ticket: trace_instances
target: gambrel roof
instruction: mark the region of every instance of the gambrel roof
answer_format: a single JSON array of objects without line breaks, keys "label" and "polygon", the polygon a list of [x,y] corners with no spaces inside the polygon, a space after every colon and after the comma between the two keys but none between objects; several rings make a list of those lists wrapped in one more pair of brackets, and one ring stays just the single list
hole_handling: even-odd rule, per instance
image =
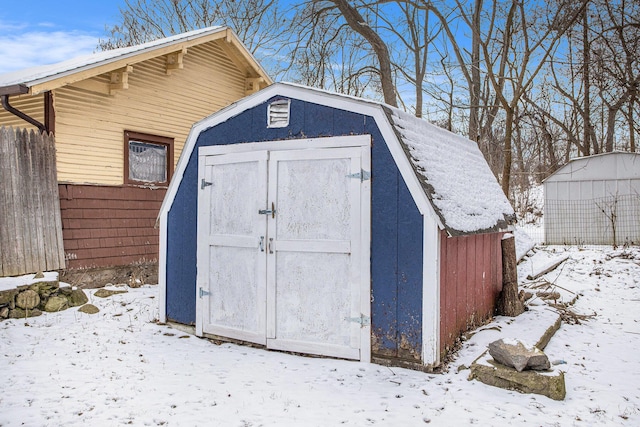
[{"label": "gambrel roof", "polygon": [[218,26],[200,29],[129,47],[97,52],[53,64],[34,67],[7,73],[0,75],[0,95],[36,94],[51,90],[108,72],[127,68],[142,61],[163,56],[167,56],[167,72],[174,68],[182,68],[182,56],[190,47],[216,40],[226,40],[222,47],[237,67],[245,71],[247,79],[255,83],[257,87],[268,85],[271,81],[266,72],[245,47],[232,30],[226,27]]},{"label": "gambrel roof", "polygon": [[[348,96],[289,83],[275,83],[267,88],[241,100],[195,124],[188,138],[160,213],[170,208],[173,198],[200,133],[274,97],[287,97],[373,117],[421,213],[434,216],[442,229],[452,236],[506,230],[515,220],[515,213],[476,143],[395,108],[374,101]],[[374,180],[376,171],[372,170]]]}]

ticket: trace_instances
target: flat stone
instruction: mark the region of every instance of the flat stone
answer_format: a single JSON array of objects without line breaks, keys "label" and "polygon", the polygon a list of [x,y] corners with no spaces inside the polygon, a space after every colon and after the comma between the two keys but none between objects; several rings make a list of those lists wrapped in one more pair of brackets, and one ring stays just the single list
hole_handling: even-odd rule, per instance
[{"label": "flat stone", "polygon": [[60,296],[51,296],[47,301],[44,308],[45,312],[56,312],[64,310],[68,307],[68,302],[66,297]]},{"label": "flat stone", "polygon": [[82,305],[78,310],[79,311],[88,314],[95,314],[99,312],[100,311],[95,305],[89,304],[84,304],[86,305]]},{"label": "flat stone", "polygon": [[29,289],[19,293],[16,298],[15,302],[17,307],[23,309],[32,309],[36,307],[40,304],[40,298],[38,293],[33,290]]},{"label": "flat stone", "polygon": [[70,290],[72,292],[68,295],[66,295],[67,300],[70,307],[82,306],[88,302],[88,298],[85,292],[81,289]]},{"label": "flat stone", "polygon": [[488,385],[510,390],[514,390],[524,393],[529,393],[543,395],[555,400],[564,400],[566,393],[566,389],[563,371],[554,372],[524,371],[520,372],[510,367],[497,363],[484,355],[471,365],[469,380],[476,379]]},{"label": "flat stone", "polygon": [[102,288],[100,289],[94,293],[94,296],[102,298],[110,297],[110,296],[118,294],[126,293],[129,292],[125,289],[126,290],[110,290]]}]

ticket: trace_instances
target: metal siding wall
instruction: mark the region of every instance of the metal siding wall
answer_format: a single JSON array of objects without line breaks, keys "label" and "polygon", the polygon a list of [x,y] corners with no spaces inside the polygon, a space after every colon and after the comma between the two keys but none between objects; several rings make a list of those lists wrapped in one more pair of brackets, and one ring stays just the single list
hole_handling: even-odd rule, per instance
[{"label": "metal siding wall", "polygon": [[573,160],[550,176],[544,183],[545,201],[545,240],[547,244],[613,244],[613,230],[610,218],[601,211],[603,207],[616,205],[617,212],[616,227],[616,243],[636,243],[640,238],[640,228],[635,218],[640,207],[637,197],[638,189],[632,182],[640,182],[640,155],[636,153],[622,153],[618,152],[591,156]]},{"label": "metal siding wall", "polygon": [[200,146],[357,134],[372,134],[371,269],[372,285],[372,332],[375,337],[373,352],[386,356],[398,357],[401,341],[407,342],[408,357],[419,360],[422,338],[421,334],[422,280],[422,218],[399,174],[397,167],[373,119],[359,114],[292,99],[289,127],[270,129],[266,127],[266,103],[254,107],[200,134],[168,217],[167,248],[167,318],[185,324],[195,324],[197,191],[197,151]]}]

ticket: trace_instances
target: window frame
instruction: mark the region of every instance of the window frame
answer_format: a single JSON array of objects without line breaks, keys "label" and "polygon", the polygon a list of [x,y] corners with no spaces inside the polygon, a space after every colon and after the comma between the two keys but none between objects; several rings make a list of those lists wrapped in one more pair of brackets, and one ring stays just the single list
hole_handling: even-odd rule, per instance
[{"label": "window frame", "polygon": [[[174,138],[156,135],[148,134],[140,132],[125,130],[124,134],[124,185],[146,186],[168,186],[174,171]],[[131,141],[163,146],[166,147],[167,153],[167,162],[166,181],[156,182],[140,181],[134,180],[129,178],[130,174],[129,163],[129,144]]]}]

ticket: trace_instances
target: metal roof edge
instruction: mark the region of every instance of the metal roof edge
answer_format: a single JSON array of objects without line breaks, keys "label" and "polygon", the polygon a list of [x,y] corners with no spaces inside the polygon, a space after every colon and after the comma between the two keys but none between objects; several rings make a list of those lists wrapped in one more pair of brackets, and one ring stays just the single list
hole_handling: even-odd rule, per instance
[{"label": "metal roof edge", "polygon": [[619,150],[615,150],[610,152],[594,154],[587,156],[582,156],[570,158],[568,162],[561,166],[560,166],[542,181],[543,184],[550,178],[557,174],[563,169],[572,163],[582,161],[586,161],[591,158],[597,158],[612,155],[619,155],[640,156],[640,153],[623,151]]}]

